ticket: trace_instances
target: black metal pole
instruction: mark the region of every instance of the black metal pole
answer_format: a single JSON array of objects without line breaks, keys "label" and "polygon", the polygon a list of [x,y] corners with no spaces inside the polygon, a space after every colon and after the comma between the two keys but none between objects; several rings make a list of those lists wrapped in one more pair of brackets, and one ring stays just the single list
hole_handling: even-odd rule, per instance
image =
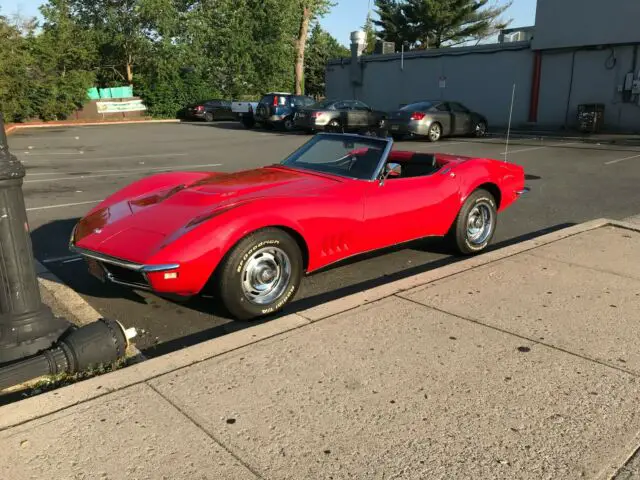
[{"label": "black metal pole", "polygon": [[37,277],[22,187],[25,170],[23,165],[9,151],[2,112],[0,114],[0,364],[9,362],[31,356],[51,347],[71,325],[66,320],[55,317],[50,309],[42,302]]}]

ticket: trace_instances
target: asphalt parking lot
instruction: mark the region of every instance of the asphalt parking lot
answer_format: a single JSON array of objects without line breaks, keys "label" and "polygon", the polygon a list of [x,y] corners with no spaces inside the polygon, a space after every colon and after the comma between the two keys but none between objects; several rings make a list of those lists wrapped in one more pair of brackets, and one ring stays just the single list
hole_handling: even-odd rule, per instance
[{"label": "asphalt parking lot", "polygon": [[[68,251],[67,242],[73,225],[91,207],[114,191],[141,177],[162,171],[180,169],[234,171],[277,162],[308,139],[307,135],[245,130],[237,123],[184,123],[36,129],[19,131],[9,138],[11,150],[27,167],[24,191],[36,257],[65,282],[77,291],[102,314],[139,329],[137,345],[147,356],[158,355],[252,325],[227,319],[211,298],[198,298],[182,304],[100,283],[88,275],[81,260]],[[510,140],[508,160],[525,166],[531,192],[500,217],[494,248],[598,217],[621,219],[640,212],[640,146],[595,144],[571,140],[520,137]],[[429,240],[346,264],[306,278],[298,295],[285,314],[433,268],[457,260],[440,241]],[[395,148],[481,156],[504,159],[505,145],[503,137],[450,139],[434,144],[420,141],[399,142]]]}]

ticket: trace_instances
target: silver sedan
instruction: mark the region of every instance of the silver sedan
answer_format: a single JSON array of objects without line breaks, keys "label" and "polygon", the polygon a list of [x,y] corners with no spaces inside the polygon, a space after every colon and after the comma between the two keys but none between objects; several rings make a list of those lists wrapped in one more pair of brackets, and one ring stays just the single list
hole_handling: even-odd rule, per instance
[{"label": "silver sedan", "polygon": [[406,136],[413,136],[424,137],[433,142],[440,140],[444,136],[459,136],[468,135],[483,136],[487,133],[488,123],[484,116],[467,108],[458,102],[442,101],[422,101],[407,105],[399,110],[390,113],[388,120],[389,133],[399,139]]}]

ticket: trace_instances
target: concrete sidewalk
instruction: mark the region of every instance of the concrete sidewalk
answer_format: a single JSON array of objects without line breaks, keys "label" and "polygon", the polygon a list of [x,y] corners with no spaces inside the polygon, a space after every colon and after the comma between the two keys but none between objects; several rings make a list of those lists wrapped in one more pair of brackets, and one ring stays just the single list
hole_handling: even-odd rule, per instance
[{"label": "concrete sidewalk", "polygon": [[274,320],[97,378],[0,408],[0,478],[13,480],[82,478],[121,479],[394,479],[507,479],[634,478],[634,461],[620,472],[640,444],[640,328],[640,224],[597,220],[389,284],[308,310]]}]

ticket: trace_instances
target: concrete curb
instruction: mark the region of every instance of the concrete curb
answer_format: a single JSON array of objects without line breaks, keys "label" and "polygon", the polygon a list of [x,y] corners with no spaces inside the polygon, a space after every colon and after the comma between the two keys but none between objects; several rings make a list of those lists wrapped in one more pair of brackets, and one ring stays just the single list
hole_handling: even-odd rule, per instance
[{"label": "concrete curb", "polygon": [[79,123],[67,122],[59,123],[25,124],[14,124],[5,128],[5,132],[7,135],[18,130],[36,128],[74,127],[93,126],[126,125],[124,124],[144,124],[167,123],[180,123],[180,119],[160,119],[156,120],[137,120],[124,121],[102,122]]},{"label": "concrete curb", "polygon": [[576,235],[610,225],[640,232],[640,225],[606,219],[597,219],[475,257],[418,275],[397,281],[337,300],[294,314],[261,323],[251,328],[237,331],[213,340],[159,357],[101,376],[14,403],[0,408],[0,431],[65,409],[70,407],[143,382],[264,340],[308,325],[314,322],[416,287],[475,268]]}]

